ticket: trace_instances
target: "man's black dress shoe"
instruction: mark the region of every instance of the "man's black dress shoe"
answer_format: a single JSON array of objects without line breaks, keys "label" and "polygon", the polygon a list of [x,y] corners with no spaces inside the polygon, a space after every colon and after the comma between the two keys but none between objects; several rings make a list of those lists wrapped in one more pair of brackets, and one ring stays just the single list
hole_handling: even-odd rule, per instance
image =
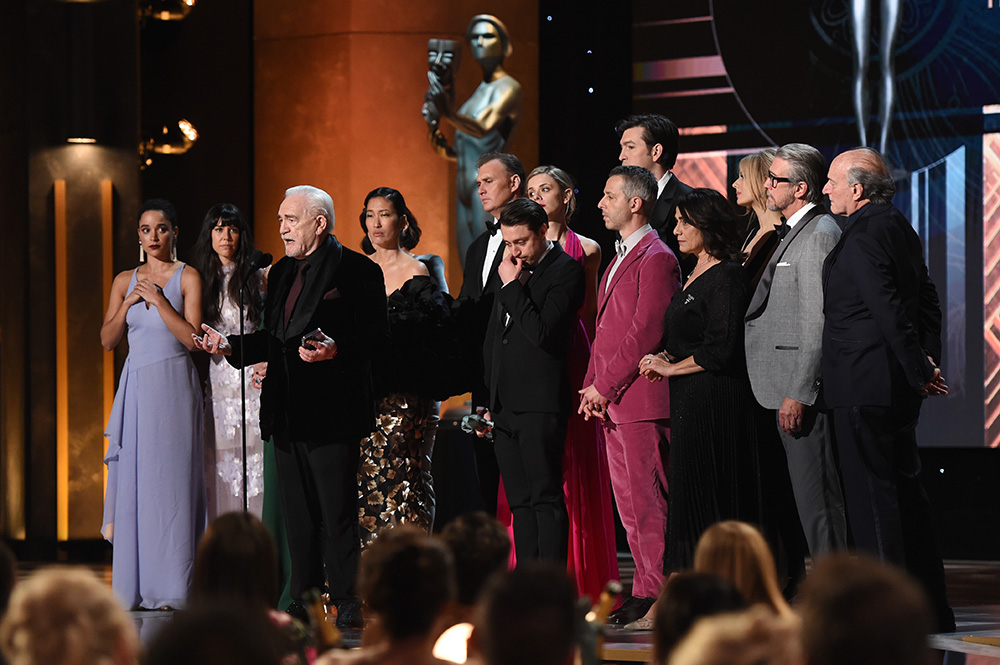
[{"label": "man's black dress shoe", "polygon": [[285,611],[289,615],[305,624],[307,626],[311,624],[309,614],[302,602],[296,600],[291,602]]},{"label": "man's black dress shoe", "polygon": [[363,617],[359,603],[356,599],[345,599],[337,602],[337,613],[336,624],[339,629],[362,628],[364,625]]},{"label": "man's black dress shoe", "polygon": [[655,601],[655,598],[645,597],[637,597],[633,596],[625,600],[620,607],[611,613],[608,618],[608,623],[615,625],[624,625],[632,622],[646,614]]}]

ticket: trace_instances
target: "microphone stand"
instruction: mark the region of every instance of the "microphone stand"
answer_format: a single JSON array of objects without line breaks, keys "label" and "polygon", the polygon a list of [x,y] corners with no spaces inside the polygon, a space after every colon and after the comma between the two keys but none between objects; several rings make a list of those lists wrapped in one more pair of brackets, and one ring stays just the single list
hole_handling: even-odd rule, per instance
[{"label": "microphone stand", "polygon": [[240,275],[241,283],[239,291],[239,325],[241,341],[239,354],[240,374],[241,409],[242,468],[242,485],[243,513],[248,512],[247,463],[247,441],[246,428],[247,424],[246,413],[246,394],[243,337],[245,333],[245,322],[244,293],[250,275],[255,270],[251,262],[251,270],[245,275]]},{"label": "microphone stand", "polygon": [[245,334],[245,321],[244,292],[250,278],[262,265],[270,264],[271,254],[264,254],[259,250],[255,250],[249,261],[250,266],[246,274],[238,276],[241,280],[239,292],[239,328],[241,341],[239,354],[240,374],[241,409],[242,479],[243,513],[249,512],[248,502],[247,441],[246,427],[247,423],[246,412],[246,396],[245,375],[244,346],[242,339]]}]

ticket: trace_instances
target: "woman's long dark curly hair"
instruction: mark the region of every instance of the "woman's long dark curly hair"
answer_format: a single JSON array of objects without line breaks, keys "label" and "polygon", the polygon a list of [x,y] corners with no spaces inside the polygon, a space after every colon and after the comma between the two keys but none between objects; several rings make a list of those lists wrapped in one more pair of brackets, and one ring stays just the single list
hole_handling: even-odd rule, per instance
[{"label": "woman's long dark curly hair", "polygon": [[721,194],[715,190],[707,188],[696,188],[679,198],[676,206],[685,222],[695,227],[701,232],[705,249],[708,254],[716,259],[743,261],[744,255],[741,250],[743,238],[741,222],[733,205]]},{"label": "woman's long dark curly hair", "polygon": [[[234,256],[235,269],[227,287],[227,295],[235,303],[239,304],[240,275],[244,274],[254,247],[252,233],[238,208],[230,203],[221,203],[214,206],[206,213],[195,246],[195,266],[202,278],[203,288],[203,321],[210,323],[219,321],[221,302],[221,290],[224,279],[223,266],[212,245],[212,230],[218,226],[232,226],[239,231],[237,250]],[[262,308],[259,292],[261,280],[259,273],[255,271],[248,279],[244,299],[244,303],[249,321],[259,322]]]}]

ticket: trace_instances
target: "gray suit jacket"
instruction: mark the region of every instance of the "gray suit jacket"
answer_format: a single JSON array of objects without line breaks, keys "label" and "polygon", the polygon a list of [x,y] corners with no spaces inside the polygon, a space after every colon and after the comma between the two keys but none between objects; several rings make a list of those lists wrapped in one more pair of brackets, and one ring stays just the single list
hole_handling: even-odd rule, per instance
[{"label": "gray suit jacket", "polygon": [[832,217],[819,205],[808,211],[782,241],[772,256],[748,308],[745,327],[745,347],[749,376],[755,397],[762,406],[769,409],[779,409],[784,399],[789,397],[807,405],[816,405],[820,389],[823,329],[824,325],[822,275],[825,258],[838,242],[842,232]]}]

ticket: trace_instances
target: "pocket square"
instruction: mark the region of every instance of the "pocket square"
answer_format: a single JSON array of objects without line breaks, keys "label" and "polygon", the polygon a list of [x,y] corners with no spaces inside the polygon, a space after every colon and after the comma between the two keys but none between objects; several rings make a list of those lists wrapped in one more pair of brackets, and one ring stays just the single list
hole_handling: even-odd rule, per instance
[{"label": "pocket square", "polygon": [[323,294],[322,300],[334,300],[340,298],[341,295],[336,287]]},{"label": "pocket square", "polygon": [[788,262],[778,262],[776,267],[789,267],[792,265]]}]

